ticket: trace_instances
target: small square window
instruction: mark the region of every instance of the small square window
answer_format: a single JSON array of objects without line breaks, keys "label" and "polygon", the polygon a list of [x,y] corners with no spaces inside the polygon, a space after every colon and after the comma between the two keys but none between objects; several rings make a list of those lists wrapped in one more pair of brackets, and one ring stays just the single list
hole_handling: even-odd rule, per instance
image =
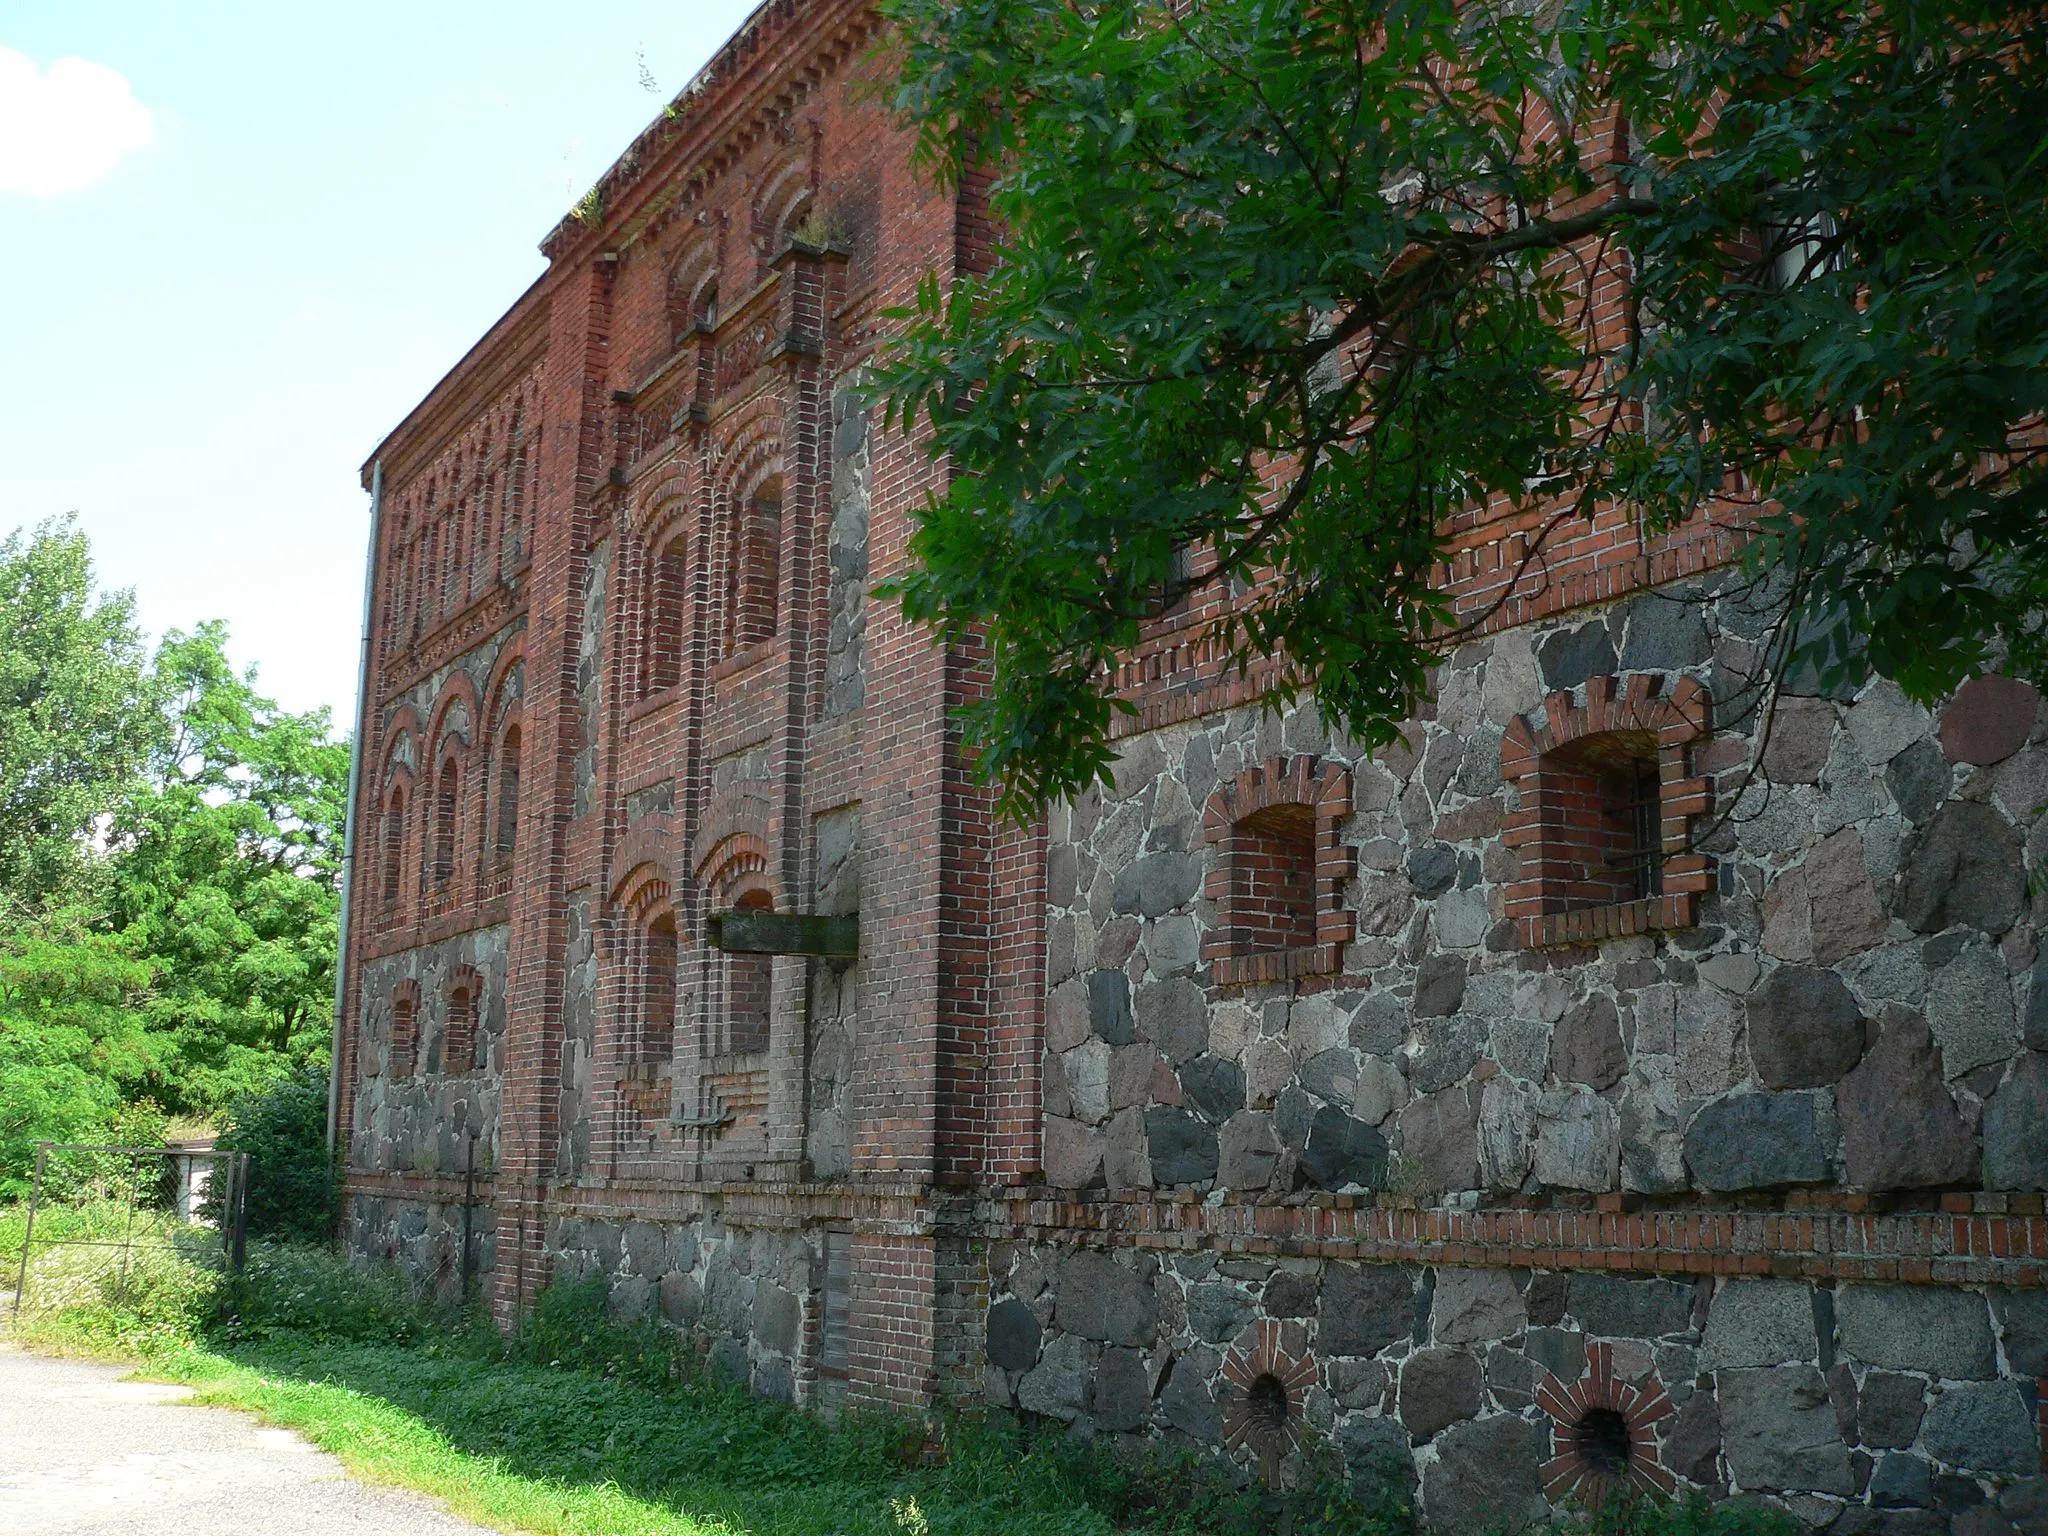
[{"label": "small square window", "polygon": [[1351,940],[1355,920],[1342,903],[1343,889],[1351,874],[1351,850],[1338,840],[1337,829],[1350,810],[1349,774],[1340,764],[1318,765],[1314,759],[1297,756],[1250,769],[1212,798],[1204,814],[1205,830],[1215,850],[1205,893],[1215,905],[1215,921],[1201,949],[1218,984],[1227,985],[1331,972],[1340,966],[1342,947]]},{"label": "small square window", "polygon": [[1667,692],[1660,677],[1636,674],[1621,685],[1612,677],[1592,679],[1583,704],[1566,691],[1548,699],[1539,724],[1515,720],[1503,745],[1503,771],[1516,796],[1504,826],[1504,840],[1520,859],[1520,872],[1507,891],[1507,909],[1524,947],[1546,947],[1691,926],[1697,919],[1697,897],[1711,886],[1711,861],[1691,847],[1692,825],[1710,803],[1707,782],[1691,774],[1691,747],[1706,731],[1709,714],[1706,692],[1694,679],[1680,678]]}]

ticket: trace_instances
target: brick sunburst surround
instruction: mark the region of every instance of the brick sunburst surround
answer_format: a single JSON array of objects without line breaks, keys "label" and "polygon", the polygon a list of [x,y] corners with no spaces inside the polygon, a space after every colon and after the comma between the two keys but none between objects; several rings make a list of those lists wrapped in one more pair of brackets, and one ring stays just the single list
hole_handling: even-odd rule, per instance
[{"label": "brick sunburst surround", "polygon": [[[1539,727],[1517,717],[1503,741],[1503,774],[1520,799],[1503,821],[1504,840],[1521,858],[1521,878],[1507,885],[1506,909],[1523,948],[1551,947],[1695,925],[1699,896],[1712,888],[1712,861],[1691,847],[1696,821],[1711,808],[1709,781],[1690,772],[1690,751],[1710,730],[1711,710],[1707,690],[1693,678],[1682,676],[1668,686],[1659,674],[1595,677],[1586,684],[1583,705],[1570,690],[1548,696]],[[1587,806],[1585,769],[1567,760],[1574,749],[1594,746],[1594,737],[1641,742],[1655,752],[1662,856],[1662,893],[1632,900],[1591,904],[1573,901],[1568,890],[1581,882],[1575,850],[1601,836],[1598,807]]]},{"label": "brick sunburst surround", "polygon": [[1304,1445],[1305,1395],[1318,1377],[1303,1325],[1266,1318],[1256,1321],[1249,1339],[1241,1339],[1224,1357],[1223,1376],[1228,1386],[1222,1408],[1224,1438],[1231,1451],[1251,1451],[1269,1480],[1282,1457]]},{"label": "brick sunburst surround", "polygon": [[1551,1420],[1551,1456],[1540,1469],[1545,1496],[1553,1503],[1574,1501],[1585,1507],[1597,1507],[1611,1491],[1622,1487],[1641,1493],[1673,1494],[1676,1481],[1659,1459],[1656,1426],[1674,1411],[1674,1405],[1656,1382],[1641,1389],[1614,1378],[1611,1343],[1593,1343],[1588,1347],[1589,1371],[1569,1386],[1548,1375],[1537,1389],[1536,1399]]},{"label": "brick sunburst surround", "polygon": [[[1340,831],[1351,810],[1351,777],[1347,768],[1302,754],[1251,766],[1209,798],[1203,814],[1204,837],[1219,850],[1206,876],[1204,895],[1216,908],[1217,924],[1203,940],[1202,955],[1218,985],[1233,985],[1334,972],[1341,969],[1342,951],[1355,935],[1355,915],[1344,906],[1344,890],[1354,871],[1355,852],[1340,841]],[[1278,914],[1246,910],[1245,889],[1254,874],[1253,866],[1269,858],[1271,837],[1260,825],[1295,826],[1297,817],[1313,849],[1309,899],[1313,911],[1300,914],[1310,942],[1276,942],[1265,934],[1279,929]]]}]

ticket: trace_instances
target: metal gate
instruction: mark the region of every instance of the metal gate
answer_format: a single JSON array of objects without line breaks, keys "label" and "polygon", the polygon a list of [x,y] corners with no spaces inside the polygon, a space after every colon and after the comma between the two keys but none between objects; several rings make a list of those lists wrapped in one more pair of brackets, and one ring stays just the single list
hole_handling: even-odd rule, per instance
[{"label": "metal gate", "polygon": [[157,1265],[169,1259],[239,1274],[245,1259],[250,1153],[177,1148],[77,1145],[40,1142],[14,1290],[14,1312],[60,1309],[97,1298],[118,1302]]}]

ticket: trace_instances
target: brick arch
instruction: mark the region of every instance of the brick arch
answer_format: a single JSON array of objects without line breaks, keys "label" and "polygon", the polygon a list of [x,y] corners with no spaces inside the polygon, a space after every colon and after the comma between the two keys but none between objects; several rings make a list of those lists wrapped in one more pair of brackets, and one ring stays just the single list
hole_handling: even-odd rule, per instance
[{"label": "brick arch", "polygon": [[780,242],[798,208],[814,200],[817,188],[815,162],[800,149],[787,152],[762,176],[750,201],[753,241],[760,261],[765,264],[777,255]]},{"label": "brick arch", "polygon": [[624,908],[637,882],[650,878],[658,878],[668,885],[673,885],[669,856],[673,824],[672,818],[665,815],[653,815],[638,821],[620,842],[613,866],[625,872],[612,882],[611,900]]},{"label": "brick arch", "polygon": [[757,841],[764,851],[769,847],[774,808],[765,793],[742,787],[731,787],[712,797],[705,807],[691,845],[689,867],[701,882],[708,865],[721,846],[735,837],[745,835]]},{"label": "brick arch", "polygon": [[695,869],[696,879],[715,897],[722,893],[744,889],[767,889],[766,877],[770,855],[766,839],[750,832],[736,832],[721,840],[709,849]]},{"label": "brick arch", "polygon": [[[482,708],[478,718],[481,724],[480,738],[493,743],[500,734],[507,711],[520,709],[524,696],[525,632],[521,630],[508,638],[495,661],[482,694]],[[520,675],[519,697],[507,703],[508,693],[515,669]]]},{"label": "brick arch", "polygon": [[[376,790],[373,827],[366,841],[370,860],[370,907],[379,914],[378,922],[394,921],[405,899],[408,887],[405,873],[418,815],[421,778],[410,764],[394,759],[399,742],[393,741]],[[390,848],[388,819],[393,795],[402,792],[406,802],[397,822],[397,848]],[[397,859],[395,873],[390,864],[394,852]]]},{"label": "brick arch", "polygon": [[385,772],[389,773],[394,755],[401,746],[409,748],[412,761],[405,766],[416,772],[423,755],[422,748],[424,726],[417,708],[410,700],[401,705],[384,725],[382,732],[384,743],[383,759]]},{"label": "brick arch", "polygon": [[627,527],[634,536],[651,545],[669,527],[695,515],[697,493],[701,480],[694,455],[678,455],[659,470],[645,477],[627,504]]},{"label": "brick arch", "polygon": [[[1216,905],[1218,921],[1204,936],[1202,954],[1219,986],[1331,972],[1341,968],[1342,950],[1355,935],[1355,915],[1344,904],[1344,889],[1354,873],[1355,852],[1340,840],[1341,826],[1351,813],[1351,772],[1346,766],[1307,755],[1279,756],[1249,767],[1209,797],[1203,812],[1203,831],[1215,850],[1205,877],[1204,896]],[[1234,890],[1242,882],[1251,851],[1243,844],[1242,824],[1265,813],[1295,811],[1307,824],[1312,849],[1313,943],[1263,948],[1244,941],[1233,913]]]},{"label": "brick arch", "polygon": [[[419,874],[424,893],[437,908],[461,900],[463,893],[474,889],[474,879],[465,875],[465,859],[473,853],[465,833],[478,797],[475,766],[486,757],[477,745],[481,726],[480,706],[474,680],[457,668],[436,700],[425,741],[431,750],[420,772],[421,792],[415,794],[416,820],[423,837]],[[454,764],[456,797],[445,830],[441,824],[443,781],[450,764]],[[459,703],[468,717],[467,734],[451,727],[450,718]],[[444,834],[447,842],[445,871],[442,864]]]},{"label": "brick arch", "polygon": [[647,857],[635,864],[613,884],[613,899],[633,926],[643,926],[663,913],[674,911],[674,882],[664,861]]},{"label": "brick arch", "polygon": [[[1712,710],[1708,690],[1694,677],[1636,673],[1592,678],[1585,686],[1583,703],[1574,689],[1548,695],[1535,724],[1520,716],[1510,723],[1502,744],[1502,775],[1519,800],[1503,821],[1503,841],[1521,858],[1521,876],[1507,886],[1506,909],[1523,947],[1540,948],[1694,926],[1699,896],[1712,888],[1712,861],[1691,847],[1696,825],[1712,804],[1708,779],[1691,773],[1690,750],[1711,732]],[[1662,893],[1637,900],[1567,909],[1562,855],[1574,799],[1555,754],[1601,737],[1631,738],[1654,750],[1657,764]]]},{"label": "brick arch", "polygon": [[763,401],[741,418],[723,439],[711,458],[712,484],[716,509],[728,508],[765,474],[767,465],[780,462],[783,454],[780,402]]},{"label": "brick arch", "polygon": [[[1656,1425],[1676,1410],[1656,1381],[1640,1389],[1615,1377],[1610,1342],[1588,1344],[1588,1372],[1576,1382],[1567,1385],[1548,1372],[1536,1390],[1537,1402],[1549,1418],[1552,1456],[1539,1468],[1545,1495],[1553,1504],[1571,1500],[1595,1508],[1615,1489],[1671,1495],[1677,1483],[1658,1455]],[[1589,1451],[1588,1418],[1612,1415],[1605,1426],[1626,1442],[1626,1467],[1617,1476]]]},{"label": "brick arch", "polygon": [[667,482],[668,490],[663,496],[650,499],[647,511],[634,532],[650,554],[665,548],[677,537],[691,538],[700,514],[694,499],[695,485],[679,486],[682,477]]},{"label": "brick arch", "polygon": [[1227,1352],[1222,1365],[1223,1389],[1222,1418],[1225,1443],[1233,1452],[1251,1452],[1270,1476],[1279,1459],[1291,1451],[1306,1450],[1311,1437],[1306,1417],[1306,1394],[1317,1382],[1317,1369],[1307,1343],[1307,1329],[1299,1322],[1261,1317]]},{"label": "brick arch", "polygon": [[[722,284],[719,230],[707,227],[687,239],[668,268],[663,297],[669,322],[671,347],[678,346],[703,317],[704,306],[700,301],[708,285]],[[720,293],[720,303],[729,302],[729,296]],[[717,316],[715,311],[710,318],[715,326]]]},{"label": "brick arch", "polygon": [[478,733],[482,719],[481,702],[476,684],[468,672],[458,667],[454,669],[434,701],[429,717],[429,727],[424,739],[432,748],[434,757],[438,759],[445,734],[448,716],[457,702],[463,703],[468,715],[469,731],[463,742],[465,748],[471,745]]}]

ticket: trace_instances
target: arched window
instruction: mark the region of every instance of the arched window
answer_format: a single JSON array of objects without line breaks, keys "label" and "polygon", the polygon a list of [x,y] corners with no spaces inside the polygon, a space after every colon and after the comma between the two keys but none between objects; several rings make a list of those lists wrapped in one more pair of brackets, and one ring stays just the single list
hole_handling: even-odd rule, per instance
[{"label": "arched window", "polygon": [[515,849],[519,809],[521,732],[516,724],[506,730],[499,749],[495,827],[493,843],[495,859],[501,864],[510,862]]},{"label": "arched window", "polygon": [[1638,674],[1593,677],[1585,685],[1584,702],[1571,690],[1551,695],[1539,713],[1510,722],[1503,748],[1503,773],[1515,796],[1503,825],[1503,840],[1519,857],[1518,877],[1506,887],[1506,910],[1524,947],[1548,947],[1693,926],[1700,897],[1713,888],[1712,857],[1691,846],[1695,821],[1710,810],[1712,780],[1693,772],[1692,755],[1711,723],[1710,699],[1696,678]]},{"label": "arched window", "polygon": [[[773,958],[770,954],[740,953],[726,955],[726,1047],[731,1054],[752,1054],[768,1049],[770,1035]],[[753,890],[741,895],[735,905],[738,910],[769,910],[773,905],[767,891]]]},{"label": "arched window", "polygon": [[475,977],[465,975],[452,985],[448,996],[447,1015],[442,1044],[441,1070],[444,1074],[457,1075],[473,1071],[477,1063],[477,1021],[479,990]]},{"label": "arched window", "polygon": [[433,879],[437,889],[446,887],[452,881],[456,859],[459,800],[459,770],[455,759],[451,756],[444,761],[438,781],[435,805],[433,846],[434,850]]},{"label": "arched window", "polygon": [[684,639],[686,596],[686,539],[678,533],[652,555],[648,596],[643,696],[650,696],[675,686],[680,679]]},{"label": "arched window", "polygon": [[385,907],[394,907],[398,901],[403,881],[403,857],[405,814],[405,793],[402,787],[393,787],[385,807],[382,830],[382,859],[381,898]]},{"label": "arched window", "polygon": [[417,1002],[410,994],[401,994],[393,998],[390,1052],[390,1075],[395,1079],[410,1078],[415,1074],[417,1054]]},{"label": "arched window", "polygon": [[770,638],[777,632],[782,541],[782,483],[779,475],[771,475],[752,492],[742,510],[736,540],[738,558],[734,565],[731,595],[732,648],[736,649]]},{"label": "arched window", "polygon": [[815,204],[808,163],[799,159],[790,161],[766,179],[755,206],[755,237],[760,267],[763,272],[807,226]]},{"label": "arched window", "polygon": [[640,1063],[661,1063],[673,1059],[676,1006],[678,941],[673,912],[664,909],[653,917],[641,934],[642,962],[640,969],[639,1034],[634,1056]]},{"label": "arched window", "polygon": [[1231,827],[1224,854],[1230,877],[1228,904],[1230,938],[1234,949],[1243,952],[1305,948],[1316,943],[1317,898],[1316,885],[1315,809],[1309,804],[1280,801],[1244,815]]},{"label": "arched window", "polygon": [[1343,891],[1352,871],[1353,851],[1341,841],[1340,827],[1350,813],[1350,775],[1342,765],[1299,755],[1251,766],[1211,796],[1204,813],[1204,832],[1214,849],[1203,892],[1215,905],[1215,924],[1204,937],[1201,952],[1217,985],[1238,985],[1334,971],[1354,930],[1355,917],[1343,904]]},{"label": "arched window", "polygon": [[670,280],[667,303],[669,316],[671,350],[678,348],[701,327],[705,330],[715,329],[719,316],[719,275],[711,248],[705,245],[692,252],[676,269]]}]

